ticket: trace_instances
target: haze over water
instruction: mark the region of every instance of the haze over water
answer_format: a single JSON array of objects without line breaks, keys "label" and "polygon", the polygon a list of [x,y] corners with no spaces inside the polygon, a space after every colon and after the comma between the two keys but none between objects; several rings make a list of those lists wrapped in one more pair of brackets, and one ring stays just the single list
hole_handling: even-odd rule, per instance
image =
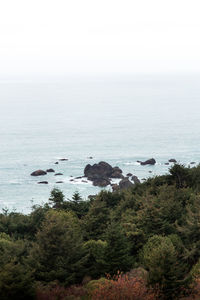
[{"label": "haze over water", "polygon": [[[176,75],[132,76],[116,76],[93,78],[63,78],[27,81],[0,81],[0,209],[6,207],[24,212],[30,212],[31,204],[40,204],[48,200],[50,192],[53,187],[59,187],[69,199],[77,189],[84,198],[99,191],[101,188],[93,187],[91,183],[84,183],[80,180],[70,181],[72,177],[83,175],[83,171],[86,164],[107,161],[113,166],[117,165],[123,170],[124,174],[130,172],[142,179],[147,177],[166,173],[169,167],[164,164],[171,158],[175,158],[182,163],[187,164],[193,161],[200,163],[200,120],[199,116],[200,104],[200,75]],[[52,167],[57,172],[63,172],[63,176],[55,176],[51,174],[37,178],[30,176],[30,173],[38,169],[47,169]],[[135,162],[139,160],[145,160],[153,156],[158,163],[154,166],[141,166]],[[44,186],[36,183],[42,180],[46,180],[50,183]],[[60,158],[67,158],[70,160],[53,164]],[[55,184],[59,180],[65,181],[61,184]],[[94,159],[88,159],[91,155]]]}]

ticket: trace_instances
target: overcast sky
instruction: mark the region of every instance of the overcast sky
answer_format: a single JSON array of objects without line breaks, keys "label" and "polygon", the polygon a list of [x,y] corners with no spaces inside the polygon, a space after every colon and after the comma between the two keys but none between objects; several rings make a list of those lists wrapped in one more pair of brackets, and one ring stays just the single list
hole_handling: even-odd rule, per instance
[{"label": "overcast sky", "polygon": [[60,74],[83,73],[143,73],[166,72],[200,72],[200,0],[194,0],[90,0],[1,0],[0,5],[0,76],[12,76],[18,74]]}]

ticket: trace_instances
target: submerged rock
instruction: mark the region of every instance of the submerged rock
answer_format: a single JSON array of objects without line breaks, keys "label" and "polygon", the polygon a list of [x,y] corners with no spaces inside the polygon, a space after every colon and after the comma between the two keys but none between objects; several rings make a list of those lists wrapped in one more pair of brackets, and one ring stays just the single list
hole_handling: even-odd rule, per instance
[{"label": "submerged rock", "polygon": [[137,161],[140,162],[141,165],[153,165],[157,162],[156,161],[154,158],[150,158],[152,159],[149,159],[143,162],[141,161]]},{"label": "submerged rock", "polygon": [[55,170],[51,168],[46,170],[47,174],[49,172],[55,172]]},{"label": "submerged rock", "polygon": [[58,181],[55,183],[63,183],[63,181]]},{"label": "submerged rock", "polygon": [[58,160],[62,161],[68,161],[68,159],[66,158],[62,158]]},{"label": "submerged rock", "polygon": [[48,182],[46,181],[42,181],[38,182],[38,184],[48,184]]},{"label": "submerged rock", "polygon": [[169,162],[166,162],[165,165],[169,165]]},{"label": "submerged rock", "polygon": [[57,173],[53,176],[59,176],[63,175],[63,173]]},{"label": "submerged rock", "polygon": [[127,173],[126,176],[128,177],[130,177],[134,174],[130,173]]},{"label": "submerged rock", "polygon": [[40,176],[45,175],[48,173],[46,171],[42,170],[37,170],[33,172],[32,171],[31,176]]},{"label": "submerged rock", "polygon": [[195,162],[190,162],[191,165],[197,163]]},{"label": "submerged rock", "polygon": [[174,158],[170,159],[167,161],[174,163],[178,162],[175,160],[177,159],[172,159]]}]

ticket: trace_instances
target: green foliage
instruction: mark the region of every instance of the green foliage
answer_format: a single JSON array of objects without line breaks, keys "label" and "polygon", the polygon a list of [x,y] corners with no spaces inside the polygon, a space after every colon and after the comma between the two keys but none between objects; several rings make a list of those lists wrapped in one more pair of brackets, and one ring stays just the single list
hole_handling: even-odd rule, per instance
[{"label": "green foliage", "polygon": [[154,285],[159,284],[159,286],[165,296],[166,299],[174,299],[181,294],[181,288],[186,286],[186,284],[189,280],[185,273],[185,267],[178,258],[177,252],[175,247],[172,241],[169,237],[165,237],[157,235],[151,237],[144,246],[141,252],[140,257],[141,263],[143,263],[145,267],[148,271],[148,278],[149,284]]},{"label": "green foliage", "polygon": [[[182,165],[175,164],[170,170],[170,174],[151,178],[129,190],[120,191],[113,193],[109,191],[102,191],[91,200],[84,200],[78,192],[73,193],[72,199],[65,200],[63,192],[58,189],[53,189],[50,196],[49,203],[42,206],[33,206],[31,213],[27,215],[20,213],[3,210],[0,217],[0,299],[15,299],[31,299],[33,290],[36,283],[47,287],[43,296],[51,296],[48,291],[48,287],[55,285],[50,291],[56,294],[69,292],[67,285],[78,284],[85,278],[97,279],[106,273],[115,274],[119,271],[128,272],[134,267],[145,267],[148,274],[148,283],[155,287],[159,285],[165,299],[176,299],[187,289],[191,278],[196,279],[200,277],[200,167],[188,168]],[[70,295],[74,295],[75,291],[85,292],[80,285],[71,289]],[[145,286],[143,281],[142,287],[146,294]],[[39,292],[42,296],[42,288]]]},{"label": "green foliage", "polygon": [[96,199],[91,205],[87,214],[84,218],[83,221],[83,226],[85,239],[88,240],[92,239],[96,240],[101,239],[107,227],[110,217],[109,213],[109,209],[107,207],[105,202],[98,199]]},{"label": "green foliage", "polygon": [[51,192],[51,194],[49,200],[49,201],[53,208],[58,209],[63,207],[64,201],[64,197],[65,199],[63,192],[58,189],[59,188],[54,188]]},{"label": "green foliage", "polygon": [[82,276],[82,267],[84,259],[84,253],[82,243],[82,239],[80,227],[78,220],[71,212],[57,211],[50,210],[47,214],[41,228],[36,235],[36,241],[33,245],[30,255],[29,260],[30,265],[35,268],[35,279],[49,282],[56,279],[67,284],[73,283]]},{"label": "green foliage", "polygon": [[105,234],[105,239],[107,243],[106,249],[105,250],[105,254],[104,258],[105,262],[105,269],[106,273],[113,275],[120,271],[126,272],[126,271],[130,270],[131,266],[132,266],[133,260],[130,254],[130,246],[129,242],[121,228],[120,225],[117,224],[113,222],[108,226],[108,228]]},{"label": "green foliage", "polygon": [[174,164],[174,166],[170,168],[170,170],[169,171],[172,176],[172,179],[174,179],[176,183],[177,188],[182,188],[187,185],[189,177],[189,169],[187,168],[183,165],[178,164]]},{"label": "green foliage", "polygon": [[17,261],[13,260],[3,266],[0,270],[0,296],[1,300],[21,300],[34,299],[34,290],[33,279],[31,271],[21,264],[16,262]]},{"label": "green foliage", "polygon": [[104,269],[105,263],[104,258],[107,245],[108,244],[104,241],[100,240],[96,241],[94,240],[90,240],[84,243],[84,249],[86,250],[87,256],[87,260],[85,266],[86,270],[87,268],[87,273],[93,278],[97,278],[102,275],[104,275],[105,270]]}]

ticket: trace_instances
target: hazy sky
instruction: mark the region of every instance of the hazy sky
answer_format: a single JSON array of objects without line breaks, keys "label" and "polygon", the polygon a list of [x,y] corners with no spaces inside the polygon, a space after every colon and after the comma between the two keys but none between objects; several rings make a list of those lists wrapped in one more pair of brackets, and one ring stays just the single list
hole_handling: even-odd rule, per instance
[{"label": "hazy sky", "polygon": [[0,77],[19,74],[57,74],[80,73],[122,73],[181,72],[200,71],[200,0],[194,0],[92,0],[1,0],[0,5]]}]

